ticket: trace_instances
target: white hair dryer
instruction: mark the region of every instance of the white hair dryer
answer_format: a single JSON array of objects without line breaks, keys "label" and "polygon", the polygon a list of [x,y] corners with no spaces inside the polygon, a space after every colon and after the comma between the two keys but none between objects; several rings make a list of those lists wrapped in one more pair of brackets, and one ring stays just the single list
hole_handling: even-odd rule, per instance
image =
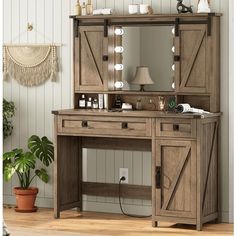
[{"label": "white hair dryer", "polygon": [[189,112],[194,113],[198,113],[202,114],[205,113],[209,114],[211,112],[204,111],[203,109],[199,109],[191,107],[189,104],[185,103],[181,104],[178,104],[175,109],[176,109],[177,112],[181,113],[185,113]]}]

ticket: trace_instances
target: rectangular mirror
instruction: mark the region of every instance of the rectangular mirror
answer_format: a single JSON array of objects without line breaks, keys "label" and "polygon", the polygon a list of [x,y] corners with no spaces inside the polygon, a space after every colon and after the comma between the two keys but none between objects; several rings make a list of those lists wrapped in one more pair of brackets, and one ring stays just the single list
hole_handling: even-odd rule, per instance
[{"label": "rectangular mirror", "polygon": [[174,35],[172,33],[173,26],[129,26],[127,27],[123,27],[124,33],[122,36],[122,45],[124,49],[122,56],[122,63],[124,67],[122,74],[122,81],[124,82],[124,86],[123,90],[140,90],[140,86],[130,82],[134,79],[136,71],[136,67],[141,66],[145,66],[149,68],[150,76],[154,84],[146,85],[144,87],[145,91],[173,91],[172,84],[174,80],[174,71],[172,70],[173,60],[173,53],[172,51]]}]

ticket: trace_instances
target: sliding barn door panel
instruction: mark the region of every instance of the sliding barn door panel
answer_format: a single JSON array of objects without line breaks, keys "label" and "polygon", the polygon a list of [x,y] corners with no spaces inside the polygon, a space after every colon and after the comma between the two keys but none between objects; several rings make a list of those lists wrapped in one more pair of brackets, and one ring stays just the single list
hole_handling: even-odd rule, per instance
[{"label": "sliding barn door panel", "polygon": [[107,54],[108,45],[107,44],[107,40],[104,36],[104,27],[100,26],[81,26],[79,29],[79,38],[75,38],[75,90],[77,91],[82,90],[101,91],[105,89],[106,85],[108,70],[107,65],[107,61],[103,60],[103,56]]},{"label": "sliding barn door panel", "polygon": [[175,47],[177,48],[176,52],[180,55],[180,60],[175,63],[176,67],[175,75],[176,79],[176,88],[178,92],[185,92],[208,93],[209,68],[209,63],[208,42],[209,38],[207,35],[207,25],[180,25],[179,30],[179,36],[175,40]]},{"label": "sliding barn door panel", "polygon": [[156,177],[156,181],[160,182],[160,186],[156,186],[156,214],[160,216],[170,216],[181,217],[196,218],[196,149],[194,141],[185,141],[163,140],[156,140],[156,165],[160,170],[159,176]]}]

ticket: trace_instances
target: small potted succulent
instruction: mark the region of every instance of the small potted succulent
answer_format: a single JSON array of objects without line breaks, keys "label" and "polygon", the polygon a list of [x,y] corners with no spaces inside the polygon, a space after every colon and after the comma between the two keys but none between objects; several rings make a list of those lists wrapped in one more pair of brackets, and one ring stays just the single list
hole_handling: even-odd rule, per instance
[{"label": "small potted succulent", "polygon": [[[37,211],[37,207],[35,207],[35,200],[38,192],[38,188],[30,186],[32,181],[35,177],[39,177],[43,182],[47,183],[49,180],[49,176],[46,169],[42,168],[36,169],[36,161],[39,160],[47,167],[53,162],[54,158],[54,150],[53,143],[45,136],[41,138],[33,134],[28,140],[28,149],[30,150],[25,151],[19,148],[13,150],[9,152],[4,153],[3,158],[3,170],[4,178],[7,182],[12,178],[14,174],[17,174],[19,180],[20,186],[18,187],[14,187],[14,192],[16,195],[16,201],[17,205],[15,208],[16,211],[21,212],[32,212]],[[34,173],[31,172],[34,171]]]}]

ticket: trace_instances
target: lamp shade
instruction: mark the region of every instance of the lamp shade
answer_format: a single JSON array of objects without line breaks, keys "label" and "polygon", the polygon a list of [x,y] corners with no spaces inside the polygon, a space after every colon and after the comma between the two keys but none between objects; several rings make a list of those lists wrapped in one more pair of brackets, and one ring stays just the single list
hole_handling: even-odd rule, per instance
[{"label": "lamp shade", "polygon": [[144,85],[148,84],[152,84],[154,83],[151,78],[149,72],[149,68],[147,67],[141,66],[136,68],[136,73],[134,79],[130,82],[133,84]]}]

